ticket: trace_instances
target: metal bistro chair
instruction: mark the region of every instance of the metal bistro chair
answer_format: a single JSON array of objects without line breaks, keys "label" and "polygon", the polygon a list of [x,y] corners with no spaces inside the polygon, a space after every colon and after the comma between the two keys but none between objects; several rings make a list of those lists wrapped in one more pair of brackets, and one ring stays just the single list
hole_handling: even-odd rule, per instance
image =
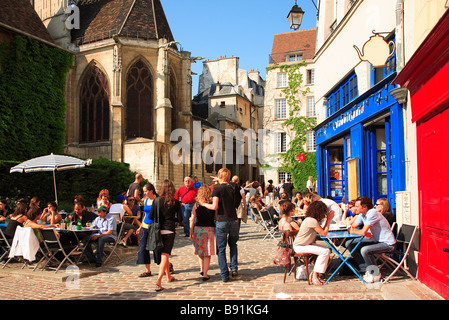
[{"label": "metal bistro chair", "polygon": [[406,274],[414,280],[416,279],[407,269],[404,265],[406,260],[409,255],[410,250],[414,247],[414,240],[418,232],[418,227],[413,225],[403,224],[398,232],[396,239],[396,249],[392,252],[386,252],[375,255],[382,263],[379,268],[380,269],[385,265],[391,266],[395,270],[382,282],[384,283],[388,282],[391,278],[399,269],[403,270]]},{"label": "metal bistro chair", "polygon": [[115,241],[113,241],[105,243],[105,247],[104,248],[105,250],[109,250],[109,253],[104,261],[104,264],[108,261],[110,257],[114,254],[117,256],[120,261],[122,261],[121,257],[117,254],[116,249],[118,245],[121,241],[123,237],[124,228],[124,224],[121,219],[120,218],[120,214],[118,213],[108,213],[111,215],[118,221],[121,221],[120,223],[117,223],[117,237]]},{"label": "metal bistro chair", "polygon": [[[47,268],[51,269],[55,269],[55,273],[57,273],[63,264],[67,261],[72,265],[77,264],[69,258],[72,256],[75,256],[81,254],[77,251],[80,246],[76,245],[72,248],[64,247],[60,241],[58,233],[55,229],[51,228],[47,229],[39,229],[40,233],[41,233],[46,253],[36,266],[38,265],[45,259],[47,260],[45,264],[42,269],[43,271]],[[49,267],[49,265],[52,260],[59,262],[59,264],[56,268],[52,267]],[[60,252],[64,257],[61,262],[56,256]]]},{"label": "metal bistro chair", "polygon": [[269,236],[277,242],[279,242],[278,241],[275,236],[278,226],[274,224],[270,215],[268,211],[260,211],[260,215],[262,219],[262,225],[267,232],[263,240],[264,240]]}]

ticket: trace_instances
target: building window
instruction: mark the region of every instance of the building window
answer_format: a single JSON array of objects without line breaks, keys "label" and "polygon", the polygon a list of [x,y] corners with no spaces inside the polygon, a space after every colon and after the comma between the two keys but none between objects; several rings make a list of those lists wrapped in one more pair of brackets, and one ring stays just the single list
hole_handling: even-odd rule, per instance
[{"label": "building window", "polygon": [[110,108],[109,104],[110,96],[109,84],[106,75],[96,66],[92,66],[88,70],[81,87],[80,100],[80,142],[90,142],[105,141],[109,140],[110,120]]},{"label": "building window", "polygon": [[286,133],[284,132],[281,132],[277,133],[276,149],[277,153],[285,153],[286,151]]},{"label": "building window", "polygon": [[282,88],[287,87],[288,83],[288,77],[287,73],[278,73],[277,76],[277,86],[278,88]]},{"label": "building window", "polygon": [[154,119],[153,115],[154,109],[154,91],[153,78],[149,69],[140,59],[131,67],[127,75],[127,89],[126,93],[127,97],[126,108],[126,134],[127,138],[141,137],[150,139],[153,138],[154,128]]},{"label": "building window", "polygon": [[278,119],[286,119],[287,115],[286,99],[280,99],[275,101],[275,118]]},{"label": "building window", "polygon": [[310,69],[306,71],[306,83],[307,85],[311,85],[314,84],[314,69]]},{"label": "building window", "polygon": [[314,96],[308,96],[307,99],[307,116],[310,117],[314,117],[316,116],[315,107],[315,103]]},{"label": "building window", "polygon": [[302,61],[303,59],[303,54],[301,53],[295,53],[297,54],[292,54],[288,55],[288,61]]},{"label": "building window", "polygon": [[283,182],[285,183],[287,180],[292,178],[291,173],[283,172],[278,172],[278,184],[279,184]]},{"label": "building window", "polygon": [[358,83],[357,76],[354,71],[352,74],[345,79],[338,85],[336,89],[331,92],[327,97],[327,117],[328,117],[335,113],[357,97],[358,97]]},{"label": "building window", "polygon": [[[374,85],[382,80],[391,74],[396,71],[396,52],[390,57],[389,57],[385,65],[386,66],[375,68],[371,67],[372,71],[372,78],[374,79],[374,83],[371,84]],[[395,39],[391,37],[390,37],[384,40],[388,42],[392,40],[394,43]],[[392,48],[393,44],[390,45],[390,51]]]},{"label": "building window", "polygon": [[307,143],[306,141],[307,148],[307,152],[314,152],[316,151],[315,142],[315,133],[312,131],[308,131],[307,134]]}]

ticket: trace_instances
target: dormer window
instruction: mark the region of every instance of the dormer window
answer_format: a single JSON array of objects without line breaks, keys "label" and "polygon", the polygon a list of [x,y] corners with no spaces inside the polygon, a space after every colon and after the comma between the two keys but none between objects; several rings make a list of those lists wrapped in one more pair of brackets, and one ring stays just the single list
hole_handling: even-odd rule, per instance
[{"label": "dormer window", "polygon": [[289,54],[288,57],[288,61],[302,61],[303,59],[303,54],[301,53],[297,53],[293,54]]}]

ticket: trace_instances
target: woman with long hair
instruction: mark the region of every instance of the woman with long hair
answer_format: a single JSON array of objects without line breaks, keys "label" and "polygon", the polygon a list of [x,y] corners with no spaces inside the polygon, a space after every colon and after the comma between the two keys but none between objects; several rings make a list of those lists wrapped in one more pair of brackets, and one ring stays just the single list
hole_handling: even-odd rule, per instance
[{"label": "woman with long hair", "polygon": [[[207,274],[210,265],[211,255],[215,255],[215,249],[216,245],[215,240],[215,215],[216,211],[207,208],[196,202],[192,210],[192,214],[190,220],[190,238],[191,238],[195,249],[194,254],[199,256],[201,272],[203,282],[209,280],[210,278]],[[208,186],[201,186],[198,191],[197,196],[197,200],[208,204],[212,203],[212,197],[211,199],[212,192]]]},{"label": "woman with long hair", "polygon": [[5,236],[10,244],[12,244],[12,241],[14,237],[17,226],[21,226],[21,228],[26,221],[27,221],[27,217],[26,215],[28,208],[28,206],[26,202],[17,202],[14,212],[10,214],[10,219],[8,224],[4,232]]},{"label": "woman with long hair", "polygon": [[376,201],[375,208],[378,212],[379,212],[386,218],[390,225],[391,227],[394,221],[395,223],[395,217],[392,213],[390,204],[387,198],[380,198]]},{"label": "woman with long hair", "polygon": [[[294,241],[293,246],[295,253],[310,253],[318,256],[313,271],[310,275],[312,281],[314,285],[322,285],[324,281],[320,278],[320,274],[324,274],[326,270],[330,254],[330,249],[316,244],[316,232],[323,236],[327,235],[329,230],[329,226],[334,214],[333,211],[328,213],[328,207],[321,201],[314,201],[309,205],[305,214],[306,216],[300,227],[299,231]],[[324,229],[320,226],[321,221],[326,218]]]},{"label": "woman with long hair", "polygon": [[165,273],[167,276],[167,281],[171,282],[175,280],[175,278],[171,276],[170,269],[169,255],[170,255],[174,245],[175,235],[176,217],[181,214],[181,204],[175,197],[175,188],[173,184],[170,180],[164,180],[161,186],[158,199],[154,201],[149,214],[149,219],[154,220],[157,213],[158,215],[163,245],[161,252],[161,260],[156,287],[156,291],[160,291],[164,289],[162,286],[162,279]]},{"label": "woman with long hair", "polygon": [[108,209],[110,208],[112,204],[109,199],[109,191],[106,189],[104,189],[99,192],[99,195],[97,199],[97,207],[99,207],[103,205],[107,207]]},{"label": "woman with long hair", "polygon": [[[137,229],[136,234],[140,236],[138,254],[138,256],[136,264],[145,264],[146,271],[139,275],[139,277],[147,277],[151,276],[151,261],[150,252],[146,248],[149,232],[149,225],[154,222],[149,217],[153,202],[156,198],[158,196],[155,189],[154,185],[150,183],[146,183],[143,188],[144,198],[144,217],[142,222],[139,228]],[[160,260],[158,252],[154,251],[154,259],[156,263],[160,263]]]}]

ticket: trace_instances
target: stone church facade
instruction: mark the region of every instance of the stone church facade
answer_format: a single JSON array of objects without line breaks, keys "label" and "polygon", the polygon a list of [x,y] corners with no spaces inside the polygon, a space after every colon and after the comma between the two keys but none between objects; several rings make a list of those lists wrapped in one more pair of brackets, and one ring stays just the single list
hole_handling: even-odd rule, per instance
[{"label": "stone church facade", "polygon": [[170,142],[170,133],[177,128],[183,128],[192,133],[191,92],[191,52],[179,50],[164,13],[160,0],[84,0],[75,2],[79,12],[79,29],[72,28],[65,23],[73,16],[74,11],[65,14],[69,0],[33,0],[33,6],[57,44],[74,52],[75,61],[67,77],[66,100],[67,105],[65,153],[84,158],[104,158],[129,164],[131,170],[138,172],[157,186],[165,179],[170,179],[178,186],[182,185],[183,177],[193,174],[191,164],[171,164],[170,151],[177,142]]}]

